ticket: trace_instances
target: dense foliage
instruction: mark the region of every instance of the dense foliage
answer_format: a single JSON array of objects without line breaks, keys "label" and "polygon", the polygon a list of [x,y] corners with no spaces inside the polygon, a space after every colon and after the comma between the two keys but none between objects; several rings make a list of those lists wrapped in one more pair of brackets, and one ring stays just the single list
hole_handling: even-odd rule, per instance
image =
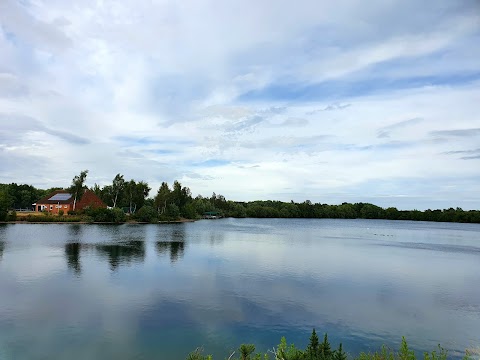
[{"label": "dense foliage", "polygon": [[246,212],[246,217],[269,218],[329,218],[352,219],[360,218],[365,219],[379,219],[402,220],[426,221],[451,222],[480,223],[480,211],[476,210],[465,211],[460,208],[452,208],[441,210],[427,210],[423,211],[415,210],[399,210],[393,207],[384,208],[368,203],[344,203],[340,205],[332,205],[317,203],[312,203],[308,200],[301,203],[273,201],[257,201],[245,203],[235,203],[227,202],[221,205],[221,209],[229,216],[236,216],[239,204],[243,206]]},{"label": "dense foliage", "polygon": [[86,221],[91,221],[105,223],[122,223],[126,221],[126,215],[121,209],[115,208],[111,209],[101,208],[91,208],[93,209],[88,209],[84,212],[89,218],[86,219]]},{"label": "dense foliage", "polygon": [[[305,349],[299,349],[294,344],[288,345],[285,337],[282,337],[280,344],[274,348],[265,353],[255,353],[255,346],[252,344],[242,344],[239,349],[227,355],[229,360],[347,360],[348,356],[340,342],[337,349],[332,349],[326,333],[321,343],[314,329],[309,339],[309,343]],[[398,353],[383,346],[379,352],[363,352],[355,359],[360,360],[416,360],[416,355],[414,351],[409,348],[405,338],[403,338]],[[448,357],[448,352],[439,345],[437,350],[430,352],[426,352],[422,355],[424,360],[446,360]],[[187,360],[214,360],[211,355],[203,355],[203,349],[199,348],[187,355]],[[464,360],[471,359],[468,350],[465,355]]]},{"label": "dense foliage", "polygon": [[[151,189],[146,181],[126,180],[122,174],[117,174],[109,185],[101,187],[95,183],[92,189],[108,206],[121,211],[129,217],[122,216],[118,211],[97,210],[86,211],[87,215],[96,222],[123,222],[127,219],[143,222],[155,222],[159,220],[169,221],[181,218],[193,219],[201,217],[208,213],[213,213],[217,216],[241,218],[245,217],[262,218],[298,218],[381,219],[450,222],[480,223],[480,211],[476,210],[465,211],[460,208],[455,208],[420,211],[416,210],[399,210],[393,207],[384,208],[368,203],[343,203],[339,205],[331,205],[312,202],[308,200],[300,203],[275,201],[264,201],[238,202],[226,200],[224,196],[214,193],[209,197],[198,196],[194,198],[189,188],[184,186],[178,181],[174,181],[173,186],[169,186],[167,182],[163,182],[153,197],[149,197]],[[8,209],[31,209],[32,203],[56,189],[41,190],[29,185],[19,185],[14,184],[0,184],[0,221],[7,220]],[[88,170],[84,170],[72,179],[72,185],[68,190],[80,197],[82,189],[86,188],[85,183]]]}]

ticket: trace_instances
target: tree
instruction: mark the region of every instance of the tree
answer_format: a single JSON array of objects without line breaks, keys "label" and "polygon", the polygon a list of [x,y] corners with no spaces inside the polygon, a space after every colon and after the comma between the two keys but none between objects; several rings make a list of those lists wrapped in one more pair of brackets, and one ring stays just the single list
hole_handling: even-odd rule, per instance
[{"label": "tree", "polygon": [[402,337],[402,340],[400,349],[398,355],[398,359],[401,360],[415,360],[415,354],[413,350],[410,350],[406,341],[405,337]]},{"label": "tree", "polygon": [[281,337],[281,341],[276,350],[274,350],[275,358],[277,360],[301,360],[305,359],[305,353],[301,350],[296,348],[294,344],[290,344],[290,346],[288,346],[285,337]]},{"label": "tree", "polygon": [[140,181],[136,184],[133,199],[134,210],[133,211],[135,214],[136,209],[141,207],[145,205],[145,201],[148,196],[151,189],[148,185],[148,183],[143,181]]},{"label": "tree", "polygon": [[255,345],[251,344],[243,344],[239,347],[239,351],[241,356],[241,360],[249,360],[251,359],[250,355],[255,351]]},{"label": "tree", "polygon": [[347,360],[347,354],[343,351],[342,342],[341,344],[340,342],[339,347],[334,353],[334,360]]},{"label": "tree", "polygon": [[312,359],[316,359],[319,353],[319,339],[316,333],[315,329],[313,329],[310,339],[309,345],[307,347],[306,352],[307,358]]},{"label": "tree", "polygon": [[92,189],[92,190],[95,194],[96,195],[100,197],[101,199],[102,194],[102,190],[98,184],[96,183],[95,183]]},{"label": "tree", "polygon": [[324,337],[324,341],[320,344],[320,352],[323,356],[324,359],[330,359],[333,353],[331,349],[330,343],[329,343],[327,334],[325,333]]},{"label": "tree", "polygon": [[5,221],[7,217],[9,207],[10,207],[12,202],[10,197],[8,193],[5,191],[0,191],[0,221]]},{"label": "tree", "polygon": [[72,180],[72,184],[68,190],[74,197],[73,209],[75,212],[77,200],[78,201],[80,201],[85,189],[85,183],[88,172],[88,170],[83,170],[79,175],[75,176]]},{"label": "tree", "polygon": [[113,207],[116,207],[118,198],[121,191],[123,191],[125,185],[125,181],[123,175],[117,174],[113,180],[112,184],[113,198]]},{"label": "tree", "polygon": [[125,184],[125,189],[126,195],[129,205],[129,212],[131,215],[134,211],[132,213],[132,208],[133,200],[135,196],[137,184],[136,183],[133,179],[126,183]]},{"label": "tree", "polygon": [[164,214],[167,208],[167,205],[170,200],[171,194],[171,192],[166,182],[162,182],[162,183],[159,189],[155,198],[155,205],[159,214]]},{"label": "tree", "polygon": [[170,203],[172,203],[176,205],[180,211],[180,216],[186,216],[186,206],[192,201],[191,192],[188,187],[183,187],[179,181],[175,180],[173,185],[173,189],[170,194],[171,195],[170,199]]}]

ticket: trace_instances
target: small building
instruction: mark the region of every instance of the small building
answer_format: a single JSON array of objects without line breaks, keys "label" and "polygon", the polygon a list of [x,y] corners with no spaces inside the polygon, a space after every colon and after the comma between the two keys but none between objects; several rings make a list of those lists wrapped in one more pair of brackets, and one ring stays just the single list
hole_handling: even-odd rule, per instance
[{"label": "small building", "polygon": [[203,219],[216,219],[221,217],[219,212],[215,211],[207,211],[209,212],[204,212],[203,217]]},{"label": "small building", "polygon": [[[74,197],[67,190],[57,190],[33,204],[35,211],[44,211],[56,214],[61,210],[66,214],[68,211],[73,210]],[[93,191],[86,189],[81,199],[76,202],[75,210],[82,210],[90,207],[93,208],[106,208],[106,205]]]}]

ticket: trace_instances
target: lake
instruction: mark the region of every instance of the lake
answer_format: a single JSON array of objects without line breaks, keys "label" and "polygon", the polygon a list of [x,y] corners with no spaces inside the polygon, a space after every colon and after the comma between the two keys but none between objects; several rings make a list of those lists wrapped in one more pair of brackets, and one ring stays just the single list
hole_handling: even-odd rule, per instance
[{"label": "lake", "polygon": [[286,219],[220,219],[168,225],[132,225],[26,224],[0,225],[0,359],[184,359],[188,352],[200,346],[218,359],[223,359],[242,342],[255,343],[258,350],[265,351],[279,343],[281,336],[301,347],[306,346],[313,326],[321,336],[327,331],[333,348],[342,340],[345,350],[354,356],[361,350],[377,350],[383,343],[397,349],[403,335],[416,351],[433,350],[439,342],[455,357],[460,357],[465,349],[480,347],[480,224],[465,224],[370,220]]}]

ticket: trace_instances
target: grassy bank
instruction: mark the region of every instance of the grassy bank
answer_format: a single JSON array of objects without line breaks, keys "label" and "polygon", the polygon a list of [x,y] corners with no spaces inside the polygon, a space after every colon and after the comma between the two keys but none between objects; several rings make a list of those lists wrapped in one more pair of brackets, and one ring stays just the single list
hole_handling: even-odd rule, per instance
[{"label": "grassy bank", "polygon": [[[321,343],[314,328],[310,337],[308,346],[304,349],[297,348],[294,344],[287,344],[285,337],[282,337],[279,345],[264,353],[257,353],[254,344],[242,344],[237,350],[225,355],[225,359],[232,360],[346,360],[350,359],[363,360],[415,360],[423,358],[423,360],[448,360],[448,351],[440,346],[430,352],[425,352],[421,357],[417,357],[414,351],[409,348],[406,340],[403,337],[399,351],[392,350],[384,346],[378,352],[363,352],[356,357],[349,356],[340,342],[337,348],[332,348],[326,333]],[[212,355],[203,355],[203,348],[198,348],[187,356],[186,360],[213,360]],[[471,351],[466,350],[463,360],[472,360],[479,359],[480,352],[471,350]]]},{"label": "grassy bank", "polygon": [[64,214],[58,215],[45,212],[10,212],[5,222],[6,223],[90,223],[113,224],[121,224],[125,223],[136,224],[163,223],[176,223],[191,222],[196,220],[190,219],[168,217],[146,216],[141,214],[129,215],[125,214],[121,209],[93,209],[82,213],[72,214]]}]

